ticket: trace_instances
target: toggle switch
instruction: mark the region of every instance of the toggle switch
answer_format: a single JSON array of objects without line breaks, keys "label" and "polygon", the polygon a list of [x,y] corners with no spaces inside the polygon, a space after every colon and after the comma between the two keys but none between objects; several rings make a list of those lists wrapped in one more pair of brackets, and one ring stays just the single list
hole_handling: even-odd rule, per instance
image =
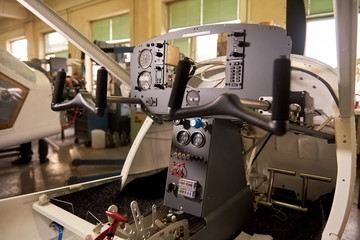
[{"label": "toggle switch", "polygon": [[234,52],[231,54],[235,57],[242,57],[245,55],[243,53],[235,52]]},{"label": "toggle switch", "polygon": [[156,43],[156,47],[158,48],[162,48],[163,46],[163,44],[161,43]]},{"label": "toggle switch", "polygon": [[241,37],[245,35],[245,32],[234,32],[233,36],[236,37]]},{"label": "toggle switch", "polygon": [[168,192],[176,192],[177,190],[177,185],[174,183],[169,183],[166,190]]}]

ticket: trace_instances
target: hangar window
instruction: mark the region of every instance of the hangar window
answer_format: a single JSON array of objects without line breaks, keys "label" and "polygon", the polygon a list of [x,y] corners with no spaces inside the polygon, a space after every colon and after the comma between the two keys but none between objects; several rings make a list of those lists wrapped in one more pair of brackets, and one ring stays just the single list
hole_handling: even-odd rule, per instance
[{"label": "hangar window", "polygon": [[[333,67],[337,67],[336,33],[335,20],[333,14],[333,9],[332,0],[304,0],[305,7],[307,18],[306,34],[305,55],[321,61]],[[360,50],[359,46],[360,40],[360,14],[358,14],[357,33],[357,71],[357,79],[355,89],[355,94],[360,96],[359,72],[359,68]]]},{"label": "hangar window", "polygon": [[[124,14],[91,22],[92,40],[96,45],[102,49],[111,57],[117,62],[124,68],[127,68],[131,57],[129,52],[123,51],[115,51],[115,48],[119,49],[122,47],[130,47],[130,18],[128,13]],[[96,81],[97,72],[100,67],[96,62],[92,62],[92,82],[95,83]],[[96,85],[92,86],[93,92],[96,88]]]},{"label": "hangar window", "polygon": [[28,60],[27,49],[27,39],[23,38],[25,39],[21,39],[13,41],[10,42],[10,51],[12,54],[13,55],[21,61],[26,61]]},{"label": "hangar window", "polygon": [[[321,61],[328,64],[333,67],[337,67],[336,42],[336,38],[335,21],[333,15],[333,9],[332,0],[304,0],[306,15],[307,15],[306,38],[305,51],[305,55]],[[360,57],[360,50],[358,47],[357,52],[357,56]],[[359,40],[359,21],[358,23],[358,42]]]},{"label": "hangar window", "polygon": [[122,15],[113,17],[95,21],[91,22],[92,34],[92,41],[104,41],[108,43],[128,43],[130,40],[130,21],[129,14],[124,14]]},{"label": "hangar window", "polygon": [[305,53],[306,56],[319,60],[333,67],[337,67],[336,44],[335,22],[333,18],[331,19],[325,19],[309,20],[307,21]]},{"label": "hangar window", "polygon": [[[169,32],[175,31],[186,27],[216,23],[240,23],[240,18],[239,14],[240,0],[234,0],[225,1],[217,0],[185,0],[183,1],[177,1],[168,3],[168,20]],[[187,38],[174,40],[172,44],[179,47],[181,53],[192,58],[196,61],[200,61],[217,57],[219,54],[219,47],[223,42],[223,37],[220,33],[219,35],[207,35],[194,38]]]},{"label": "hangar window", "polygon": [[[97,46],[103,49],[111,49],[117,47],[130,47],[130,21],[129,14],[124,14],[122,15],[116,16],[91,22],[92,35],[92,39]],[[130,53],[115,53],[110,51],[106,51],[113,59],[119,63],[123,63],[130,62]],[[94,76],[96,76],[96,72],[98,68],[93,67]]]},{"label": "hangar window", "polygon": [[332,14],[333,10],[333,0],[304,0],[306,15],[315,17],[319,17],[329,15],[329,13]]},{"label": "hangar window", "polygon": [[[52,32],[44,34],[45,59],[49,60],[45,68],[48,71],[55,72],[62,68],[68,71],[66,64],[66,60],[68,57],[68,43],[67,39],[57,32]],[[59,62],[61,62],[64,64],[59,64]]]},{"label": "hangar window", "polygon": [[192,26],[199,25],[232,21],[237,20],[239,21],[239,12],[240,0],[230,0],[226,1],[216,0],[185,0],[183,1],[177,1],[168,3],[168,17],[169,29],[174,29]]},{"label": "hangar window", "polygon": [[68,56],[68,43],[67,39],[57,32],[50,32],[52,33],[48,33],[44,34],[45,50],[45,56],[48,60],[51,57],[56,57],[67,58]]}]

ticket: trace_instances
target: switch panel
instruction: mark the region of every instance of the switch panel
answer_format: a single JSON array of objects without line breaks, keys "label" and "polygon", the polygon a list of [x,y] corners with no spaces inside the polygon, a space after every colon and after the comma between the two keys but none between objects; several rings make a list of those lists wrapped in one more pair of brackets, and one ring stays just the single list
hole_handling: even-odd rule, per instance
[{"label": "switch panel", "polygon": [[181,178],[179,179],[178,188],[178,194],[194,199],[196,195],[197,183],[196,181],[191,180],[183,178]]},{"label": "switch panel", "polygon": [[[164,204],[172,208],[184,211],[195,216],[203,217],[221,205],[235,194],[247,187],[244,173],[244,169],[241,139],[238,134],[238,126],[231,121],[218,119],[206,118],[198,118],[204,125],[199,128],[192,128],[189,122],[194,119],[183,119],[174,122],[170,159],[164,200]],[[227,139],[227,144],[223,144],[223,139]],[[230,188],[223,186],[232,186]]]}]

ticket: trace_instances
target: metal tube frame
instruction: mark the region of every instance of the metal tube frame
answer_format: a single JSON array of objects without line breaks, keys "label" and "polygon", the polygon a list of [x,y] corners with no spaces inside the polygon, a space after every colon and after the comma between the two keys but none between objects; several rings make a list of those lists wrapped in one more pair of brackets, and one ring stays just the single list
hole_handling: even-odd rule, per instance
[{"label": "metal tube frame", "polygon": [[287,203],[280,201],[274,200],[271,198],[274,181],[275,177],[275,173],[285,174],[286,175],[295,176],[296,172],[295,171],[285,170],[286,169],[269,168],[268,170],[270,173],[269,181],[269,185],[267,193],[266,201],[261,200],[260,199],[259,204],[264,205],[269,207],[273,205],[273,204],[282,206],[288,208],[305,212],[308,210],[305,206],[306,200],[307,199],[308,181],[309,179],[328,182],[331,182],[332,179],[327,177],[317,175],[302,173],[300,173],[300,177],[303,178],[302,195],[301,204],[300,206],[298,205]]}]

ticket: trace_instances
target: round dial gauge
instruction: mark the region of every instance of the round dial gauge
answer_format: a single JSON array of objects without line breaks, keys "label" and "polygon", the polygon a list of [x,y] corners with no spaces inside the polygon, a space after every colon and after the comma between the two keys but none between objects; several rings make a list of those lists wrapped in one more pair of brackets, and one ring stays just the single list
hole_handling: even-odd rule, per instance
[{"label": "round dial gauge", "polygon": [[151,85],[152,82],[151,75],[149,72],[145,71],[143,73],[142,71],[138,77],[138,86],[141,90],[145,90],[144,91],[149,89]]},{"label": "round dial gauge", "polygon": [[152,54],[150,50],[148,49],[146,49],[142,51],[141,52],[139,56],[139,63],[141,67],[145,69],[146,68],[147,68],[151,65],[152,59]]},{"label": "round dial gauge", "polygon": [[180,131],[177,135],[177,141],[182,145],[187,145],[190,141],[190,135],[188,131],[184,130]]},{"label": "round dial gauge", "polygon": [[199,148],[203,146],[205,143],[205,137],[203,133],[199,132],[196,132],[192,134],[191,139],[191,143],[195,146]]}]

